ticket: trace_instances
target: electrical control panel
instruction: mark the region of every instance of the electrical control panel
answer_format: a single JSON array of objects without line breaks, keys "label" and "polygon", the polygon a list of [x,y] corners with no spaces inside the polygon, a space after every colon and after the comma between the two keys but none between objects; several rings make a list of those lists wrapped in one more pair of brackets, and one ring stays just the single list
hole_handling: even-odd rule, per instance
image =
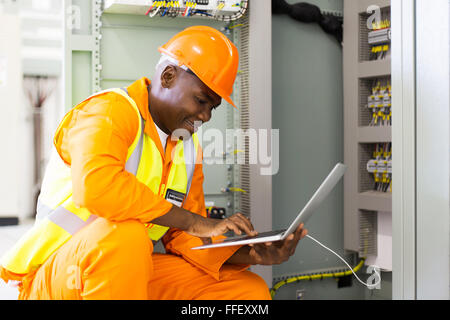
[{"label": "electrical control panel", "polygon": [[354,0],[344,0],[344,16],[355,18],[344,19],[344,115],[346,123],[344,131],[344,161],[349,167],[344,182],[344,246],[346,250],[357,252],[362,257],[366,257],[366,265],[375,264],[386,270],[392,270],[392,257],[384,254],[392,249],[390,234],[392,226],[386,215],[392,215],[392,181],[393,177],[392,164],[392,111],[395,107],[392,102],[391,49],[391,13],[389,1],[375,0],[369,4],[365,2]]},{"label": "electrical control panel", "polygon": [[223,16],[227,17],[240,18],[246,9],[248,4],[248,0],[175,0],[156,0],[152,1],[144,0],[105,0],[103,9],[105,13],[131,14],[144,15],[151,17],[180,17],[187,18],[192,16],[216,19],[220,20]]}]

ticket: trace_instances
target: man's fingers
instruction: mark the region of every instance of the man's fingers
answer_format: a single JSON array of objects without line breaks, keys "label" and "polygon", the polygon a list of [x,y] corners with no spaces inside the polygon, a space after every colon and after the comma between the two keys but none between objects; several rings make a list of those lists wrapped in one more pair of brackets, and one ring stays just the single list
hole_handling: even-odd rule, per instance
[{"label": "man's fingers", "polygon": [[298,243],[302,238],[306,236],[308,230],[304,229],[303,230],[304,225],[303,223],[299,225],[299,226],[294,233],[290,234],[282,243],[282,247],[284,247],[287,251],[288,249],[291,255],[296,251],[295,250]]},{"label": "man's fingers", "polygon": [[300,239],[303,239],[308,234],[308,230],[307,229],[303,229],[301,233],[301,235]]},{"label": "man's fingers", "polygon": [[235,234],[240,235],[242,234],[242,231],[240,229],[233,221],[229,220],[227,224],[228,231],[229,230],[230,230],[234,232]]},{"label": "man's fingers", "polygon": [[251,223],[246,217],[241,214],[236,214],[229,218],[229,220],[233,222],[239,229],[243,231],[247,234],[251,236],[255,236],[257,233],[254,229],[252,224]]},{"label": "man's fingers", "polygon": [[204,245],[210,244],[212,243],[212,239],[208,237],[202,237],[199,239],[201,239]]},{"label": "man's fingers", "polygon": [[240,213],[239,213],[235,215],[239,220],[237,220],[247,228],[243,230],[246,231],[247,234],[252,235],[256,235],[257,233],[254,229],[254,228],[249,218]]},{"label": "man's fingers", "polygon": [[242,235],[242,231],[249,235],[253,236],[254,235],[252,230],[249,229],[246,225],[239,221],[228,219],[226,225],[227,229],[232,231],[236,234],[238,235]]},{"label": "man's fingers", "polygon": [[302,223],[297,229],[294,233],[296,238],[299,240],[303,239],[307,234],[307,229],[304,229],[304,224]]}]

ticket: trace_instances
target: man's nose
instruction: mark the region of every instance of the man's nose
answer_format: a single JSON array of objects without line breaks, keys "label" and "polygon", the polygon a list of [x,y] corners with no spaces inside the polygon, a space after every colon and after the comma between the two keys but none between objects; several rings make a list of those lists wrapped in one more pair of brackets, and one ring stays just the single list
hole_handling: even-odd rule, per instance
[{"label": "man's nose", "polygon": [[209,109],[204,111],[199,114],[198,119],[204,123],[209,122],[211,118],[211,109],[210,111]]}]

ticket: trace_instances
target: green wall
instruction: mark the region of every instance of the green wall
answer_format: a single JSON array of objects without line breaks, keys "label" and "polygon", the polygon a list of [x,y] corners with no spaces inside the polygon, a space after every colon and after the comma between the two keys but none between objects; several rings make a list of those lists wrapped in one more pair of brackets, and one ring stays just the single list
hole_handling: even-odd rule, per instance
[{"label": "green wall", "polygon": [[[306,24],[295,21],[286,15],[274,15],[272,19],[273,55],[273,128],[280,128],[280,171],[273,179],[273,225],[275,229],[285,227],[295,217],[336,163],[343,161],[343,118],[342,49],[334,38],[324,33],[317,24]],[[310,220],[307,226],[310,235],[344,256],[343,243],[343,186],[342,181]],[[342,265],[338,258],[306,239],[300,242],[296,252],[288,262],[273,268],[274,277],[292,274],[297,274],[313,270],[336,267]],[[295,299],[297,290],[304,289],[304,299],[353,299],[364,298],[364,292],[360,285],[338,290],[336,280],[330,279],[317,282],[292,284],[284,286],[276,295],[276,299]],[[342,10],[342,0],[314,2],[325,10]],[[300,2],[291,0],[290,3]]]}]

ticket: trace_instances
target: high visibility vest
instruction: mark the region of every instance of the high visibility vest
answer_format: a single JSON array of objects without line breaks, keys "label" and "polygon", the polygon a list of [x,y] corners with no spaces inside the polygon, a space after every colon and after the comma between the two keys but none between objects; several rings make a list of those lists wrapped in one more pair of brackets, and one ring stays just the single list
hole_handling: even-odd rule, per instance
[{"label": "high visibility vest", "polygon": [[[70,239],[73,235],[96,219],[97,217],[86,208],[78,207],[74,204],[72,197],[72,183],[70,167],[66,165],[54,149],[47,168],[37,206],[37,215],[35,224],[3,257],[1,263],[4,268],[16,274],[26,274],[37,268],[47,260],[49,256]],[[129,147],[125,169],[150,188],[154,193],[164,197],[168,201],[181,207],[189,192],[195,167],[199,142],[196,134],[192,135],[192,139],[177,142],[167,182],[160,190],[163,172],[163,162],[157,146],[151,137],[144,133],[144,121],[134,100],[129,97],[125,89],[111,89],[99,93],[87,99],[83,103],[96,96],[109,92],[114,92],[126,98],[134,108],[139,119],[139,128],[133,144]],[[147,227],[149,236],[152,240],[159,240],[169,228],[148,223]],[[58,129],[57,134],[68,120],[71,113],[70,111],[62,121]],[[79,108],[81,104],[74,108]]]}]

